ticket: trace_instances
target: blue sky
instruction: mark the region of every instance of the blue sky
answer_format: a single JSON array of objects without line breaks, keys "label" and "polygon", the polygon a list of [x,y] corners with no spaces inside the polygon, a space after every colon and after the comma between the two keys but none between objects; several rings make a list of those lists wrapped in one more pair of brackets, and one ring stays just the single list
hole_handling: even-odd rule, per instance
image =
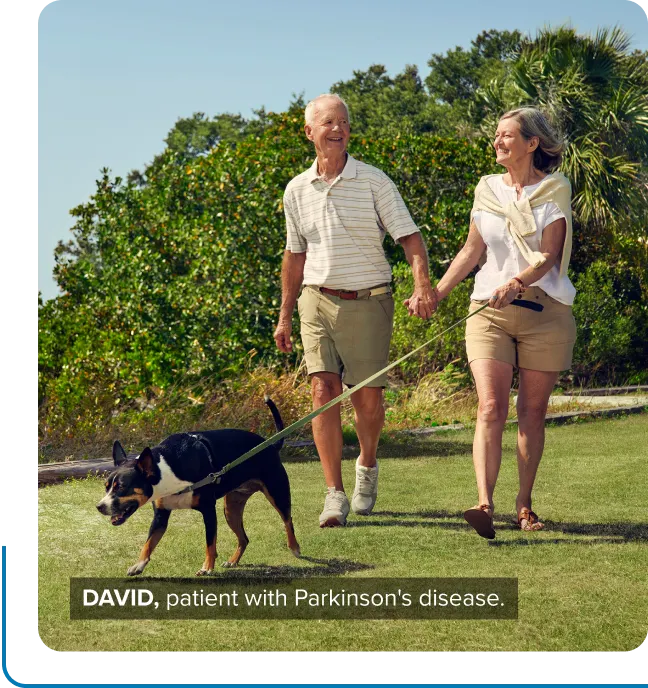
[{"label": "blue sky", "polygon": [[70,239],[70,209],[86,201],[93,192],[101,167],[109,167],[115,175],[125,176],[132,168],[140,169],[164,148],[163,139],[178,118],[200,111],[210,115],[228,111],[251,117],[253,108],[285,109],[293,93],[304,92],[306,100],[328,90],[334,82],[351,78],[352,72],[380,62],[394,75],[408,64],[416,64],[424,77],[430,72],[426,64],[432,53],[442,53],[458,45],[465,47],[484,29],[517,29],[534,35],[539,28],[569,23],[584,34],[617,23],[633,37],[633,48],[648,50],[648,20],[643,9],[629,0],[546,0],[521,4],[507,0],[440,2],[429,0],[329,0],[323,3],[290,0],[230,2],[211,0],[60,0],[45,7],[39,20],[39,289],[47,299],[58,294],[52,275],[54,248],[59,239]]}]

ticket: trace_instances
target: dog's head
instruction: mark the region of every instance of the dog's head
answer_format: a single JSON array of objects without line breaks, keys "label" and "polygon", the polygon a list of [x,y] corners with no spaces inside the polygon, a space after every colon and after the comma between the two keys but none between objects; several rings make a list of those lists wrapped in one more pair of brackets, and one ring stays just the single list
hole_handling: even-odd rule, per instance
[{"label": "dog's head", "polygon": [[113,447],[113,458],[116,469],[109,475],[105,484],[106,492],[103,498],[97,505],[98,512],[111,517],[111,525],[121,525],[140,507],[147,503],[153,494],[153,485],[151,481],[155,481],[158,471],[151,449],[147,446],[139,456],[128,456],[119,442],[115,441]]}]

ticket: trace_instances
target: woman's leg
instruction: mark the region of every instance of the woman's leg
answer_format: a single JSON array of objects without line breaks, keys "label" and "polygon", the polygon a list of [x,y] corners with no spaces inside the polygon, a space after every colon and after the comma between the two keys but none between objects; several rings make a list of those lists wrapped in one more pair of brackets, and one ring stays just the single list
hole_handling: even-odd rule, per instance
[{"label": "woman's leg", "polygon": [[[517,403],[518,429],[517,456],[519,476],[519,492],[516,499],[516,508],[518,515],[523,508],[531,510],[532,506],[531,494],[540,460],[544,449],[545,421],[549,397],[558,377],[558,372],[547,372],[520,368],[519,373],[519,390]],[[521,524],[522,529],[539,529],[543,524],[527,524],[525,518]]]},{"label": "woman's leg", "polygon": [[475,359],[470,365],[475,382],[479,401],[476,429],[473,446],[473,460],[477,483],[479,505],[493,505],[493,493],[497,479],[501,462],[503,429],[508,413],[509,398],[512,379],[513,368],[511,364],[493,359]]}]

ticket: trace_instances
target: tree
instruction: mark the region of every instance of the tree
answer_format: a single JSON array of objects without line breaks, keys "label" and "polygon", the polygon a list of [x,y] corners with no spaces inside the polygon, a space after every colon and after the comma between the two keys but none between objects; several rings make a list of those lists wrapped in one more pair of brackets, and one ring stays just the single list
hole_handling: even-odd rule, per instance
[{"label": "tree", "polygon": [[374,64],[365,71],[354,71],[352,80],[336,82],[331,88],[331,92],[338,94],[347,102],[350,111],[352,132],[361,137],[379,137],[394,138],[401,135],[430,133],[441,134],[453,134],[454,130],[447,117],[447,108],[430,100],[416,66],[408,64],[404,71],[393,78],[388,75],[384,65]]},{"label": "tree", "polygon": [[432,98],[453,106],[456,113],[464,118],[468,118],[468,106],[478,88],[482,87],[492,79],[504,73],[508,65],[515,59],[523,44],[523,38],[519,31],[505,31],[489,30],[481,33],[472,41],[470,50],[464,50],[460,45],[444,54],[433,54],[427,64],[432,70],[425,83]]},{"label": "tree", "polygon": [[168,149],[191,157],[206,153],[222,141],[229,143],[234,143],[242,139],[246,133],[246,128],[249,122],[239,114],[224,113],[216,115],[211,119],[207,118],[204,113],[198,112],[187,118],[182,118],[178,120],[165,139]]},{"label": "tree", "polygon": [[[179,118],[164,140],[167,151],[173,152],[179,161],[187,161],[206,154],[221,143],[233,146],[251,135],[260,135],[270,122],[270,118],[264,107],[252,111],[256,117],[248,120],[239,114],[223,113],[216,115],[211,119],[201,112],[194,113],[191,117]],[[148,175],[154,175],[165,157],[161,153],[148,165],[143,173],[136,169],[131,171],[127,177],[128,182],[139,187],[146,186]],[[291,102],[291,107],[300,100]]]}]

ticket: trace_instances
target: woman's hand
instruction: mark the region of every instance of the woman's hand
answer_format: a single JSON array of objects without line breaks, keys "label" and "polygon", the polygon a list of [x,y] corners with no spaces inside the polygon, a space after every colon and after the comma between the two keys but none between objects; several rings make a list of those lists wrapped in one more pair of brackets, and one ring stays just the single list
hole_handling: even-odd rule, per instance
[{"label": "woman's hand", "polygon": [[489,306],[496,309],[501,309],[512,303],[521,290],[520,284],[515,280],[511,280],[500,287],[496,288],[488,303]]}]

